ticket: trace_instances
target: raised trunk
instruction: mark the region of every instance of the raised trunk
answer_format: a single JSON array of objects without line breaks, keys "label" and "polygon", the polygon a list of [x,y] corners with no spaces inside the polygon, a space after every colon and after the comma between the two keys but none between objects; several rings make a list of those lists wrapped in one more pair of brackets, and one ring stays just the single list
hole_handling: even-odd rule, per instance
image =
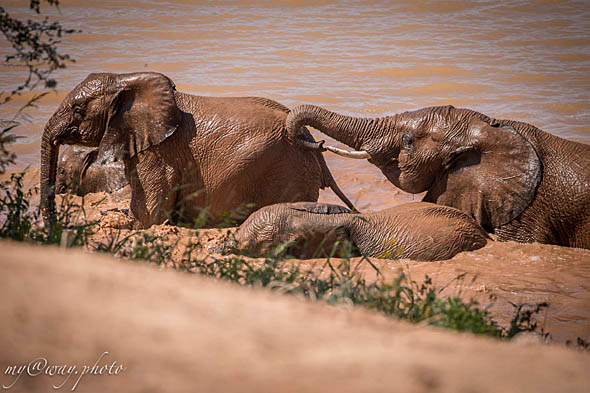
[{"label": "raised trunk", "polygon": [[312,105],[302,105],[293,109],[289,114],[286,121],[288,135],[295,140],[299,130],[303,126],[308,125],[317,129],[323,133],[357,150],[365,150],[367,141],[387,132],[390,126],[392,118],[388,117],[376,118],[362,118],[347,116],[326,110],[320,107]]},{"label": "raised trunk", "polygon": [[57,165],[59,149],[59,145],[56,138],[58,128],[51,119],[46,126],[42,137],[41,148],[40,200],[41,209],[44,223],[47,228],[55,224],[56,209],[55,206],[55,189]]}]

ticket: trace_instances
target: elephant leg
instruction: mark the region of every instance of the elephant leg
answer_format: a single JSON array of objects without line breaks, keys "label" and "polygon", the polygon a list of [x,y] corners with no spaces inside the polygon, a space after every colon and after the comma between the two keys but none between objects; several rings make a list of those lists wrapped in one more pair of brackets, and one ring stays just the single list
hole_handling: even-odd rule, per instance
[{"label": "elephant leg", "polygon": [[168,219],[174,221],[176,215],[175,210],[180,178],[176,170],[159,155],[150,151],[138,153],[138,158],[133,158],[126,169],[128,174],[132,191],[130,209],[136,221],[136,227],[147,228],[154,224],[160,224]]},{"label": "elephant leg", "polygon": [[205,225],[210,217],[208,209],[207,200],[208,194],[200,172],[191,157],[183,162],[181,173],[182,173],[182,179],[180,183],[177,187],[178,191],[176,203],[177,214],[176,221],[195,225],[198,227]]}]

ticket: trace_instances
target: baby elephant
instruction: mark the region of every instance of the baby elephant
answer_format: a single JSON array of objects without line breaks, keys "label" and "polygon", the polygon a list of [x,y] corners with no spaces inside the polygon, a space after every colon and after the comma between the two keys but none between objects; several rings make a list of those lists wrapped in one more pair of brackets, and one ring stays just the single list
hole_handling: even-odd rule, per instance
[{"label": "baby elephant", "polygon": [[125,174],[125,170],[123,162],[113,162],[106,164],[97,163],[96,160],[98,153],[98,149],[79,146],[68,145],[60,151],[58,162],[58,168],[56,176],[56,193],[63,193],[69,191],[79,195],[84,195],[88,193],[103,192],[111,193],[119,190],[128,184]]},{"label": "baby elephant", "polygon": [[324,257],[331,255],[340,256],[339,244],[352,243],[362,255],[380,258],[409,258],[415,260],[428,261],[449,259],[460,252],[478,249],[484,246],[490,238],[484,230],[466,213],[450,207],[422,202],[405,204],[381,211],[361,214],[353,214],[346,208],[336,205],[305,202],[277,204],[265,207],[252,214],[240,227],[235,237],[239,248],[248,250],[256,254],[263,254],[280,245],[288,247],[289,253],[299,258]]}]

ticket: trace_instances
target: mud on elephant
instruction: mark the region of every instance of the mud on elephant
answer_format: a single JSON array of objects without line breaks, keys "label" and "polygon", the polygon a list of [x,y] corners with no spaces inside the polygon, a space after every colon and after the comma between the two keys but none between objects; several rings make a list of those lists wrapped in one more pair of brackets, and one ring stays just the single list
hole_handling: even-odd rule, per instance
[{"label": "mud on elephant", "polygon": [[458,109],[451,106],[433,107],[375,119],[345,116],[311,105],[303,105],[294,109],[287,118],[287,126],[290,137],[296,140],[301,126],[309,125],[357,150],[350,152],[323,146],[323,142],[313,143],[302,139],[299,143],[315,150],[330,150],[355,158],[365,158],[378,167],[392,183],[406,192],[417,193],[428,191],[423,200],[457,208],[467,212],[488,231],[496,234],[502,241],[537,242],[590,249],[590,146],[559,138],[524,122],[494,119],[469,109]]},{"label": "mud on elephant", "polygon": [[[131,209],[138,228],[166,221],[190,221],[205,214],[211,223],[240,207],[257,208],[274,203],[296,201],[317,201],[320,188],[328,186],[348,205],[353,206],[338,188],[320,153],[301,149],[286,137],[285,122],[289,109],[274,101],[255,97],[229,98],[196,96],[176,91],[174,83],[163,74],[146,72],[127,74],[96,73],[90,75],[70,92],[46,124],[41,143],[41,202],[45,221],[51,224],[55,216],[55,183],[59,146],[63,144],[99,147],[97,162],[102,165],[119,160],[124,161],[126,176],[131,186]],[[313,140],[308,130],[303,128],[300,132],[309,140]]]},{"label": "mud on elephant", "polygon": [[258,256],[278,247],[285,247],[291,255],[302,258],[345,256],[352,251],[346,246],[351,243],[358,251],[351,254],[382,258],[410,258],[416,260],[441,260],[451,258],[459,252],[478,249],[486,245],[489,238],[486,232],[467,214],[455,208],[422,202],[404,204],[385,210],[360,214],[353,214],[347,208],[337,205],[303,202],[270,205],[254,212],[239,228],[234,239],[225,246],[251,251]]}]

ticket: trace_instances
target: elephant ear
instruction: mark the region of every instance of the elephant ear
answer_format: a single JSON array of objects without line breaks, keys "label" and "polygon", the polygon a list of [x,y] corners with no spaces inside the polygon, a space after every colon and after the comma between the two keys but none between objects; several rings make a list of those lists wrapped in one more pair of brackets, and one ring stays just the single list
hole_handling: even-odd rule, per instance
[{"label": "elephant ear", "polygon": [[542,177],[542,165],[532,144],[510,126],[494,127],[478,119],[473,119],[467,132],[469,139],[466,145],[457,148],[453,157],[447,164],[446,170],[440,173],[423,200],[454,207],[471,214],[485,230],[491,231],[515,219],[531,204]]},{"label": "elephant ear", "polygon": [[174,92],[176,87],[173,82],[163,74],[155,73],[122,74],[119,79],[115,81],[116,91],[109,105],[108,116],[105,133],[100,144],[99,161],[111,161],[123,156],[133,157],[138,153],[162,142],[176,131],[180,124],[181,112],[176,103]]},{"label": "elephant ear", "polygon": [[80,173],[79,184],[81,185],[84,178],[90,166],[96,161],[98,154],[98,149],[91,149],[85,156],[82,165],[82,169]]}]

